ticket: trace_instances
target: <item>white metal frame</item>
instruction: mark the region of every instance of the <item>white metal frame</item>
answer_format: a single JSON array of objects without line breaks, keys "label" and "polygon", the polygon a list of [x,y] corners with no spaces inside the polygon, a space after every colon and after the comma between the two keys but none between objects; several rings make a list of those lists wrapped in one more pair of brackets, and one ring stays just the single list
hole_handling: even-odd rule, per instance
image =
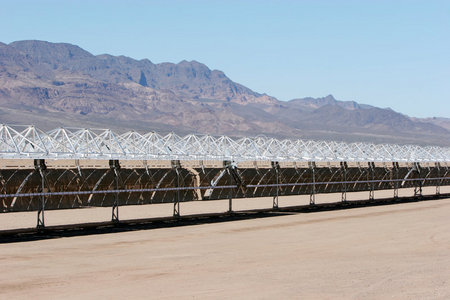
[{"label": "white metal frame", "polygon": [[406,145],[359,143],[349,143],[329,141],[296,140],[261,137],[233,139],[226,136],[215,137],[208,135],[187,135],[183,137],[173,133],[163,135],[153,132],[142,134],[134,131],[118,134],[109,129],[87,129],[62,127],[46,132],[34,126],[18,125],[0,125],[0,159],[119,159],[142,160],[210,160],[252,161],[259,160],[282,161],[335,161],[416,162],[450,162],[450,147]]}]

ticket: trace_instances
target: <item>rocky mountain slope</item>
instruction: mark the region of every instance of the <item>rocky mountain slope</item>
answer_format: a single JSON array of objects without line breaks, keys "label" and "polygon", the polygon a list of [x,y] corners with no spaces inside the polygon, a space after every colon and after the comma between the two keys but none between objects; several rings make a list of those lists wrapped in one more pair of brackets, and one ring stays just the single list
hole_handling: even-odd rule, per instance
[{"label": "rocky mountain slope", "polygon": [[430,123],[444,128],[450,131],[450,118],[436,117],[432,117],[434,118],[411,118],[412,120],[421,122]]},{"label": "rocky mountain slope", "polygon": [[7,45],[0,42],[0,122],[34,124],[47,129],[57,126],[107,127],[122,131],[133,129],[144,131],[155,130],[163,132],[223,134],[235,136],[264,134],[279,137],[326,139],[338,140],[450,145],[450,131],[437,123],[413,119],[388,109],[383,109],[350,101],[338,101],[333,97],[296,99],[284,102],[265,94],[257,93],[231,80],[222,71],[212,70],[197,61],[183,61],[177,64],[169,63],[155,64],[148,60],[135,60],[124,56],[94,55],[74,45],[39,41],[19,41]]}]

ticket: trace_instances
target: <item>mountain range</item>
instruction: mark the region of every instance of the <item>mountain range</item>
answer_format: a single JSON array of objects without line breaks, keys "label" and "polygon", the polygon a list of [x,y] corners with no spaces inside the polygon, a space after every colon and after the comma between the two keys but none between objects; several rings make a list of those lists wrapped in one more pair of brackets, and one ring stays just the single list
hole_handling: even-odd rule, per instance
[{"label": "mountain range", "polygon": [[351,101],[338,101],[331,95],[321,98],[301,98],[288,101],[280,101],[274,97],[256,92],[228,78],[222,71],[210,69],[205,65],[196,61],[183,61],[179,63],[152,63],[149,59],[137,60],[124,56],[94,55],[75,45],[32,40],[34,41],[19,41],[8,44],[0,43],[0,123],[34,124],[44,129],[50,129],[58,126],[111,128],[120,131],[130,130],[187,133],[224,134],[232,136],[263,135],[281,138],[296,138],[397,143],[429,144],[450,146],[450,118],[413,118],[386,108],[380,108]]}]

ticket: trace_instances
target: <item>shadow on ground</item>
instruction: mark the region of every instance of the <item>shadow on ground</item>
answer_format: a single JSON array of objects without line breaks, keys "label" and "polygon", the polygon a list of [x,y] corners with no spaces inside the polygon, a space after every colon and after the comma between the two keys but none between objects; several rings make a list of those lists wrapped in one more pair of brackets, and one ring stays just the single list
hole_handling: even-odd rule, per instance
[{"label": "shadow on ground", "polygon": [[102,222],[51,226],[41,229],[33,228],[8,230],[0,231],[0,243],[12,243],[33,241],[57,238],[90,235],[94,235],[152,229],[175,227],[228,222],[261,218],[268,218],[303,213],[310,213],[375,206],[400,204],[413,202],[437,200],[442,199],[449,198],[450,194],[443,194],[439,195],[426,195],[419,197],[414,197],[388,198],[372,200],[361,200],[320,204],[285,207],[281,207],[277,209],[258,209],[243,211],[206,214],[189,215],[177,217],[166,217],[142,219],[125,220],[118,222]]}]

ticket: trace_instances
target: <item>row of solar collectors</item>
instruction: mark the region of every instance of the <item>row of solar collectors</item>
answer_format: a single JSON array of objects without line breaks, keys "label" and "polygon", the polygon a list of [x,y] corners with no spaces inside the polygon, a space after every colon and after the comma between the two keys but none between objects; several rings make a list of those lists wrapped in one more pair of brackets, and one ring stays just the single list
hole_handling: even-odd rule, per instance
[{"label": "row of solar collectors", "polygon": [[[284,162],[256,161],[235,164],[225,161],[131,161],[79,160],[22,160],[0,160],[0,164],[1,212],[26,211],[38,210],[42,199],[42,193],[51,193],[45,196],[45,209],[62,209],[94,206],[107,207],[112,206],[116,198],[116,193],[102,193],[102,191],[121,190],[118,194],[119,205],[130,205],[174,202],[177,198],[181,201],[211,200],[226,199],[231,196],[235,198],[268,197],[277,195],[302,195],[316,193],[348,192],[445,185],[450,185],[450,163],[422,163],[326,162],[322,163],[306,162]],[[180,192],[170,188],[181,188]],[[50,195],[58,191],[61,195]]]}]

